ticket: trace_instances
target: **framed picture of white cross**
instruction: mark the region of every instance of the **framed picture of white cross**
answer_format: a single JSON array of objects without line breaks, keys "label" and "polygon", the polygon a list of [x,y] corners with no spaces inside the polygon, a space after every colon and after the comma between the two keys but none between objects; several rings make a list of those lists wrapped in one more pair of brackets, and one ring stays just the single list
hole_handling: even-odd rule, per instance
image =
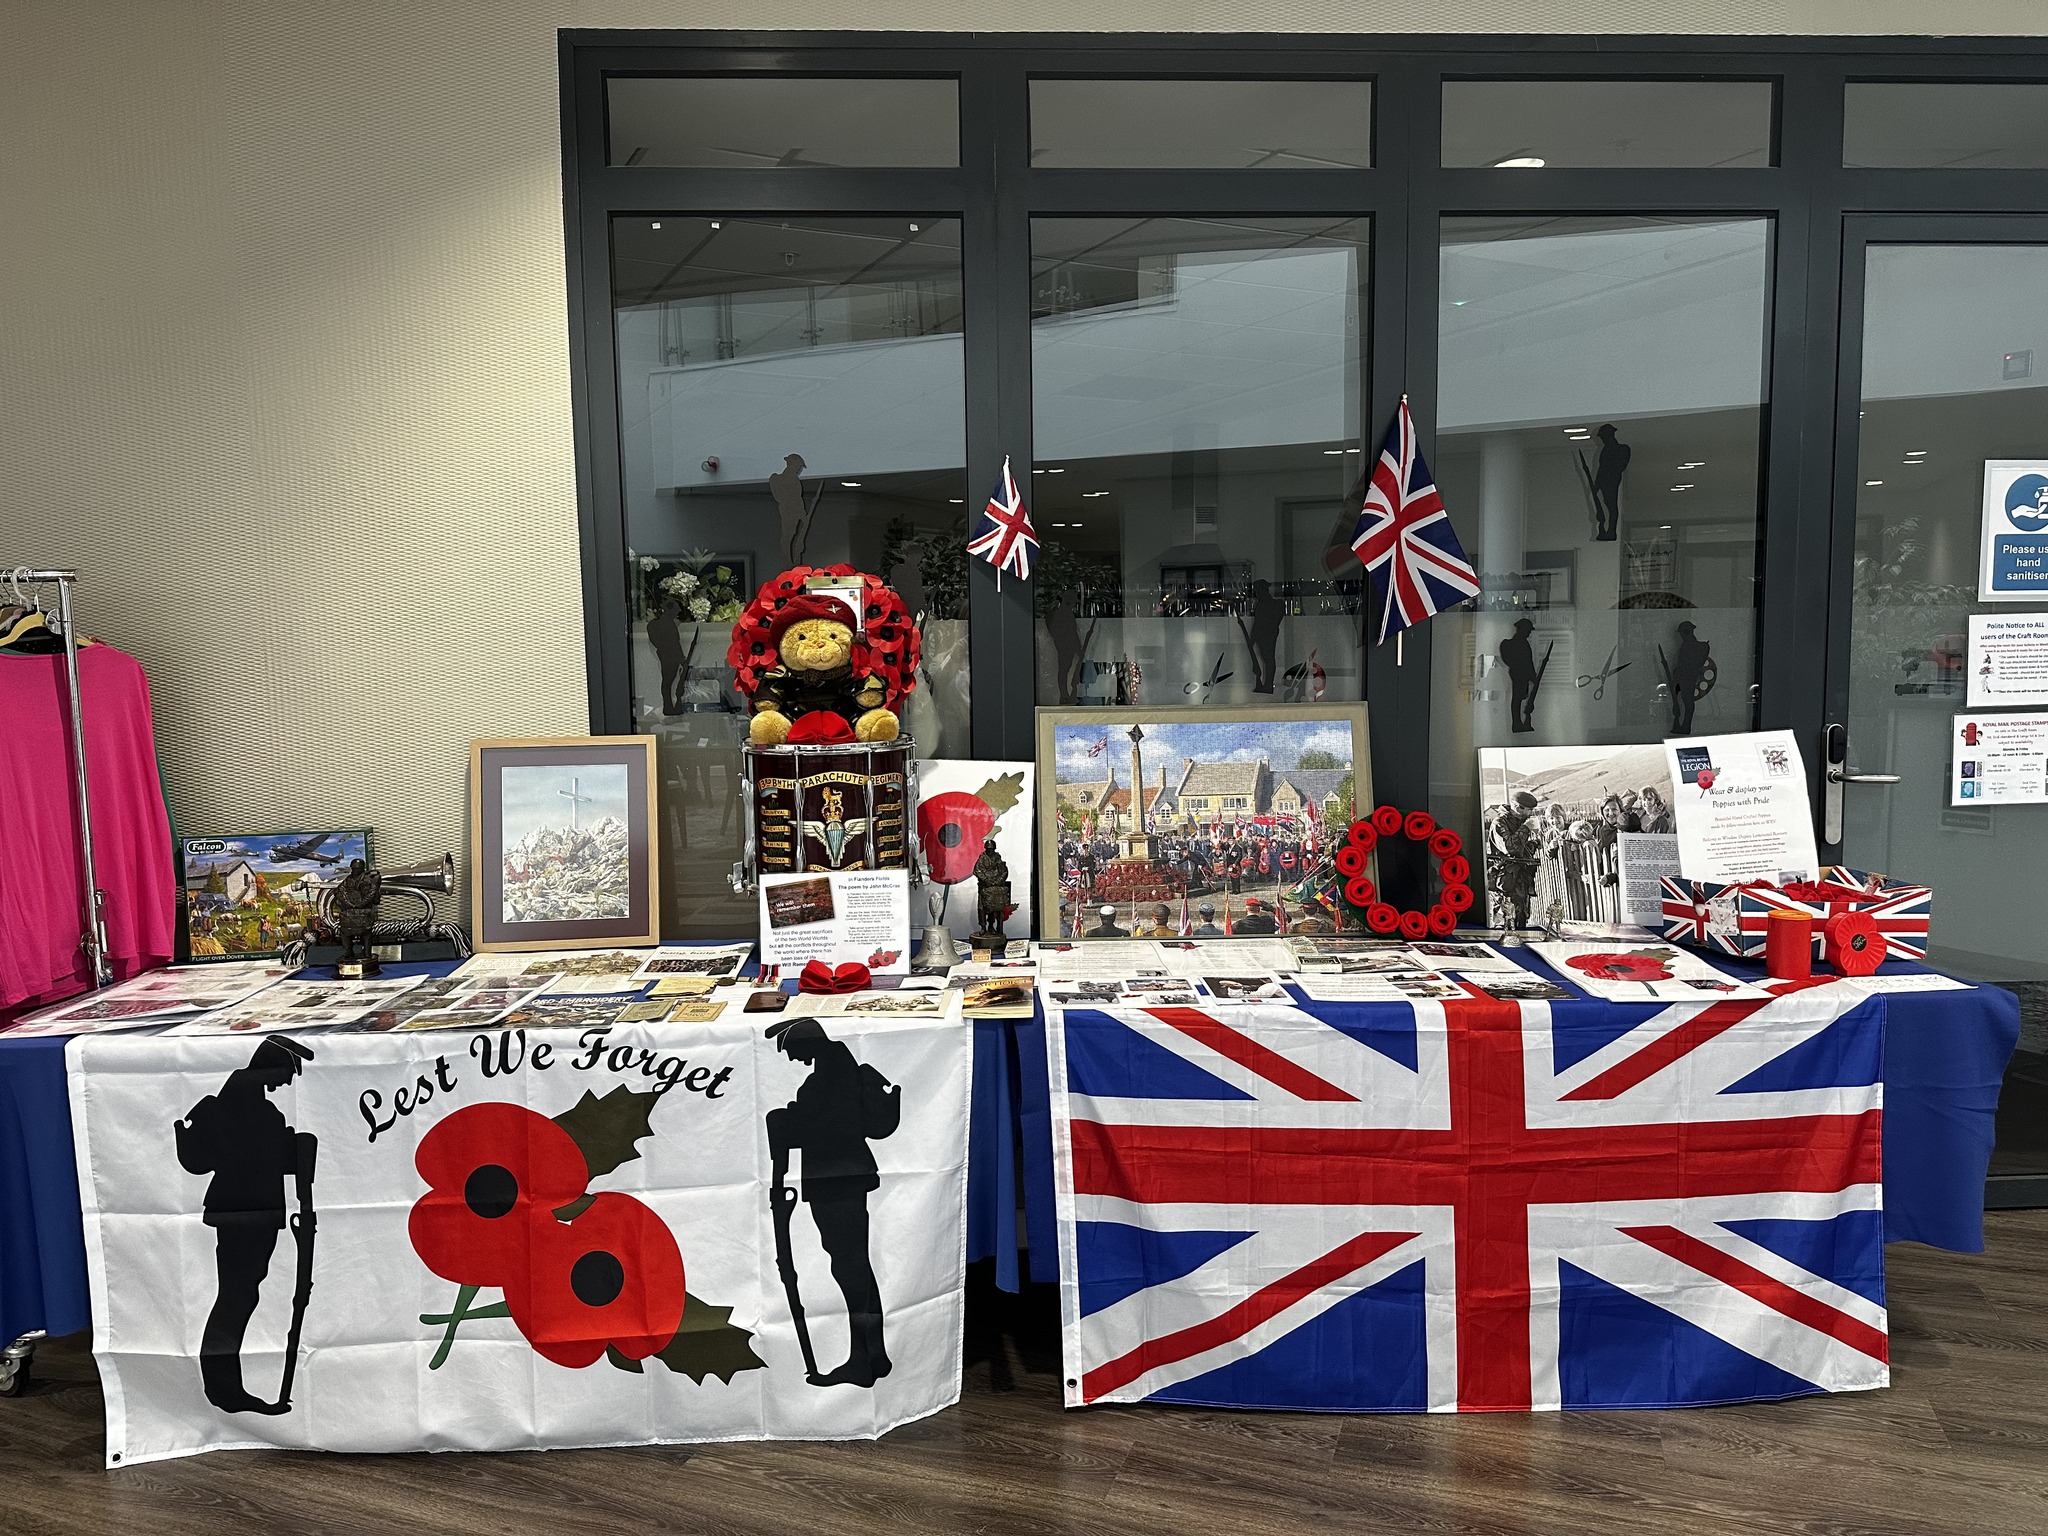
[{"label": "framed picture of white cross", "polygon": [[656,788],[653,737],[625,736],[476,741],[471,746],[471,913],[477,950],[499,951],[653,944],[659,932],[658,868],[652,852]]}]

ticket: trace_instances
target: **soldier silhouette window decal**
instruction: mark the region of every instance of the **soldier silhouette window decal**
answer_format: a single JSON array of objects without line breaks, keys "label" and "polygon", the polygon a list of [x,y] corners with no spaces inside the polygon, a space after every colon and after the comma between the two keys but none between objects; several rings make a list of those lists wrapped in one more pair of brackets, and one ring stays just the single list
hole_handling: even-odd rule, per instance
[{"label": "soldier silhouette window decal", "polygon": [[[306,1307],[310,1296],[315,1232],[313,1189],[318,1139],[294,1128],[268,1096],[293,1081],[314,1052],[286,1035],[270,1035],[259,1043],[247,1066],[231,1073],[217,1093],[201,1099],[174,1127],[178,1160],[188,1173],[212,1176],[203,1202],[203,1219],[216,1233],[217,1294],[201,1334],[200,1371],[205,1397],[222,1412],[289,1413]],[[296,1242],[297,1260],[290,1324],[278,1397],[273,1402],[257,1398],[244,1387],[242,1356],[246,1332],[270,1273],[277,1240],[288,1224]],[[286,1182],[295,1185],[296,1209],[287,1221]]]},{"label": "soldier silhouette window decal", "polygon": [[1576,455],[1593,512],[1596,542],[1616,541],[1621,511],[1623,480],[1632,458],[1632,448],[1619,440],[1615,426],[1607,422],[1596,433],[1601,445],[1594,465],[1588,467],[1583,450]]},{"label": "soldier silhouette window decal", "polygon": [[[868,1196],[881,1185],[877,1163],[868,1142],[893,1135],[901,1119],[901,1091],[872,1066],[857,1062],[846,1044],[830,1039],[815,1018],[780,1020],[765,1031],[787,1057],[810,1068],[792,1103],[768,1111],[766,1123],[772,1162],[770,1198],[778,1273],[785,1288],[809,1383],[819,1386],[846,1384],[869,1388],[891,1371],[884,1335],[884,1306],[871,1258]],[[848,1313],[848,1357],[839,1367],[820,1373],[803,1304],[790,1226],[798,1200],[807,1205]],[[801,1193],[789,1183],[792,1153],[796,1154]]]}]

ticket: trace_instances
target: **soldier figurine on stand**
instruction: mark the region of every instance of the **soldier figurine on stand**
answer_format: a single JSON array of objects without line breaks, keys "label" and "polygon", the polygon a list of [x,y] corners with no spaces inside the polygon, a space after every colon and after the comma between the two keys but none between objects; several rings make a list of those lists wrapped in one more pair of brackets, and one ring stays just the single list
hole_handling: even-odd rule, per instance
[{"label": "soldier figurine on stand", "polygon": [[340,938],[342,951],[336,965],[336,975],[343,979],[361,979],[382,975],[371,946],[371,931],[376,926],[384,878],[361,858],[351,860],[348,874],[336,886],[331,899],[333,925]]},{"label": "soldier figurine on stand", "polygon": [[994,838],[985,838],[982,851],[971,871],[977,884],[977,921],[979,926],[971,941],[974,947],[1000,952],[1005,944],[1004,924],[1012,909],[1010,878],[1006,862],[998,853]]}]

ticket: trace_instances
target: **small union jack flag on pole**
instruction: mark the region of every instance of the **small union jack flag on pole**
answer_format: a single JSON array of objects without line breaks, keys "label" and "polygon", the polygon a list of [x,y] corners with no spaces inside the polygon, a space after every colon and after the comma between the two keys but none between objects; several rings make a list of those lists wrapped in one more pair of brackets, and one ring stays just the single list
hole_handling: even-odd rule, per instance
[{"label": "small union jack flag on pole", "polygon": [[1380,641],[1434,615],[1441,609],[1479,594],[1481,584],[1458,541],[1429,470],[1420,453],[1414,424],[1405,395],[1366,491],[1351,547],[1372,578],[1383,605]]},{"label": "small union jack flag on pole", "polygon": [[968,543],[967,552],[997,567],[998,583],[1004,569],[1028,580],[1038,545],[1036,533],[1016,483],[1006,455],[998,484],[984,509],[974,537]]}]

